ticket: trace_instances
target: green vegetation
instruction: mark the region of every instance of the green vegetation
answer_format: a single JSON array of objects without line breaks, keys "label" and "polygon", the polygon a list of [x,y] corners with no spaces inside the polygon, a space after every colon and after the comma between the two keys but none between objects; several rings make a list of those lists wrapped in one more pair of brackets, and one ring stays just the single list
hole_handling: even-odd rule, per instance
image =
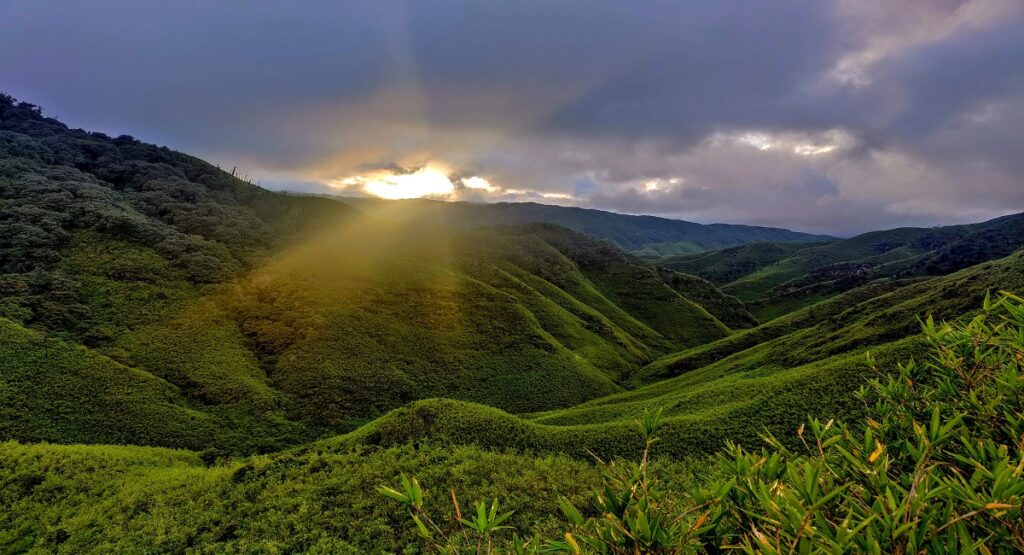
[{"label": "green vegetation", "polygon": [[[600,482],[591,464],[562,456],[528,457],[467,447],[402,447],[380,451],[337,454],[312,450],[235,460],[190,452],[138,447],[29,445],[6,443],[0,447],[0,551],[78,553],[133,552],[142,549],[164,553],[191,551],[204,553],[303,552],[337,553],[398,552],[415,543],[417,536],[374,491],[375,484],[390,482],[401,473],[415,474],[443,492],[453,488],[471,498],[500,498],[518,511],[507,524],[524,530],[555,531],[560,525],[556,507],[548,505],[551,490],[564,488],[575,502],[584,502],[583,494]],[[446,499],[433,495],[426,500],[427,508],[435,511]]]},{"label": "green vegetation", "polygon": [[746,275],[751,274],[767,266],[785,259],[799,251],[825,245],[821,243],[786,243],[758,242],[725,249],[688,255],[670,256],[659,261],[659,266],[684,273],[702,277],[714,283],[723,285],[737,280]]},{"label": "green vegetation", "polygon": [[[619,391],[631,373],[662,354],[726,337],[732,330],[692,299],[726,299],[712,287],[672,287],[650,266],[608,244],[550,225],[473,230],[433,222],[422,210],[396,210],[376,217],[361,215],[335,200],[272,194],[190,157],[136,141],[70,129],[5,96],[0,103],[3,141],[0,196],[5,233],[0,239],[0,313],[9,329],[0,348],[7,354],[2,375],[4,438],[26,441],[119,442],[196,449],[211,447],[239,453],[274,451],[356,427],[412,400],[441,396],[481,403],[518,413],[560,408]],[[724,301],[713,308],[732,322],[743,309]],[[46,364],[51,351],[62,353],[57,364]],[[107,401],[83,403],[92,394]],[[139,415],[124,423],[123,414]]]},{"label": "green vegetation", "polygon": [[1024,245],[1024,215],[1017,214],[977,224],[930,228],[904,228],[867,233],[848,239],[828,243],[804,244],[761,242],[710,252],[664,258],[657,261],[658,267],[702,276],[745,303],[745,308],[760,321],[766,322],[876,280],[895,280],[944,275],[988,261],[1008,256]]},{"label": "green vegetation", "polygon": [[630,425],[635,457],[649,447],[651,456],[634,463],[617,460],[595,465],[583,458],[453,446],[440,442],[338,452],[317,444],[291,452],[232,460],[222,455],[141,447],[24,445],[10,442],[0,446],[0,500],[8,510],[0,513],[0,543],[6,551],[86,552],[131,551],[143,545],[155,551],[238,552],[268,551],[371,552],[417,552],[425,540],[398,503],[373,492],[378,484],[395,484],[402,473],[422,483],[422,508],[446,536],[463,537],[453,509],[452,491],[465,519],[476,526],[473,503],[486,499],[485,518],[490,523],[490,500],[501,499],[498,514],[513,513],[499,524],[511,530],[489,530],[495,551],[504,552],[518,534],[526,549],[546,543],[572,549],[565,532],[587,553],[606,543],[611,552],[629,552],[637,544],[691,552],[725,544],[743,546],[749,552],[827,549],[960,552],[981,541],[990,553],[1020,550],[1020,508],[1024,487],[1021,465],[1020,379],[1024,306],[1018,298],[987,306],[984,316],[949,325],[926,324],[925,339],[931,353],[918,362],[882,371],[854,397],[868,402],[867,426],[850,426],[814,419],[760,448],[729,446],[711,461],[668,462],[663,446],[674,435],[666,420],[641,413],[646,437]]},{"label": "green vegetation", "polygon": [[724,294],[710,282],[702,278],[664,268],[658,268],[661,278],[681,295],[702,307],[730,328],[739,329],[756,326],[758,322],[747,310],[744,304],[735,297]]},{"label": "green vegetation", "polygon": [[[976,550],[980,539],[994,552],[1022,547],[1008,519],[1019,518],[1019,434],[1020,301],[1014,296],[977,310],[991,290],[1024,291],[1024,214],[968,226],[877,232],[839,241],[773,229],[699,224],[538,205],[355,201],[273,194],[194,158],[133,140],[69,129],[31,106],[0,95],[0,508],[0,552],[382,552],[552,550],[611,553],[712,551],[727,544],[751,551]],[[920,316],[968,321],[920,330]],[[722,249],[650,262],[637,256]],[[869,349],[878,368],[897,368],[874,377],[862,362]],[[868,428],[821,424],[836,419],[859,423],[868,416]],[[588,492],[600,486],[605,497],[590,505]],[[911,365],[937,351],[932,365]],[[374,492],[383,483],[391,502]]]},{"label": "green vegetation", "polygon": [[838,263],[870,258],[895,252],[903,256],[911,256],[919,252],[905,248],[910,244],[928,234],[929,230],[921,228],[902,228],[892,230],[866,233],[855,237],[799,251],[777,262],[770,264],[731,282],[725,286],[725,291],[738,297],[745,302],[753,301],[791,280],[802,277],[815,269]]},{"label": "green vegetation", "polygon": [[585,457],[589,451],[605,457],[627,457],[636,452],[638,444],[629,422],[647,410],[664,407],[665,429],[661,452],[680,457],[715,453],[727,439],[755,446],[764,430],[782,436],[809,416],[856,418],[864,409],[850,394],[869,379],[863,368],[863,353],[869,348],[880,362],[889,365],[924,352],[924,345],[916,336],[918,315],[931,313],[946,319],[971,311],[988,292],[1004,284],[1015,290],[1024,290],[1024,252],[1003,260],[985,264],[941,278],[905,283],[900,288],[888,283],[873,284],[720,341],[667,356],[644,369],[634,379],[651,384],[568,408],[517,417],[492,408],[446,400],[425,400],[392,412],[350,434],[326,442],[340,451],[355,445],[393,446],[433,438],[448,444],[475,444],[497,449],[508,447],[537,452],[560,452]]},{"label": "green vegetation", "polygon": [[[567,496],[557,500],[570,528],[556,539],[510,540],[515,553],[716,553],[728,547],[750,553],[836,552],[897,553],[924,552],[965,553],[1019,552],[1024,549],[1024,446],[1019,443],[1024,430],[1022,391],[1024,387],[1024,299],[1008,295],[992,306],[986,296],[983,314],[966,322],[938,325],[930,317],[924,325],[924,335],[933,351],[927,364],[900,363],[894,372],[881,373],[856,395],[871,407],[864,426],[852,426],[813,418],[795,431],[801,447],[791,449],[770,435],[764,437],[769,446],[753,452],[731,442],[716,458],[715,478],[691,490],[675,490],[650,469],[651,449],[660,440],[661,412],[645,412],[637,422],[644,444],[639,464],[602,463],[603,487],[593,490],[593,514],[584,515]],[[454,491],[455,523],[467,526],[473,534],[446,533],[423,509],[424,492],[417,479],[402,476],[404,493],[382,485],[379,491],[411,508],[409,513],[424,540],[441,553],[492,553],[493,534],[512,513],[499,513],[496,499],[489,513],[481,501],[475,523],[464,520]]]}]

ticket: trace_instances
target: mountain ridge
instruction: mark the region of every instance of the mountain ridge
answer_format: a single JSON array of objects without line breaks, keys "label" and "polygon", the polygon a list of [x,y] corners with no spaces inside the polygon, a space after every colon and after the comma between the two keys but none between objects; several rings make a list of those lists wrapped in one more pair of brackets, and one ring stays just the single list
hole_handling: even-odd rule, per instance
[{"label": "mountain ridge", "polygon": [[447,218],[460,226],[477,227],[501,225],[517,225],[535,223],[554,223],[615,244],[627,251],[642,252],[644,248],[653,245],[675,244],[678,250],[710,250],[763,240],[809,242],[836,239],[828,236],[810,234],[781,228],[725,223],[703,224],[658,216],[622,214],[598,209],[544,204],[532,202],[506,202],[484,203],[436,201],[424,199],[401,200],[395,201],[358,197],[331,196],[357,207],[375,207],[386,203],[428,206],[437,210],[437,216]]}]

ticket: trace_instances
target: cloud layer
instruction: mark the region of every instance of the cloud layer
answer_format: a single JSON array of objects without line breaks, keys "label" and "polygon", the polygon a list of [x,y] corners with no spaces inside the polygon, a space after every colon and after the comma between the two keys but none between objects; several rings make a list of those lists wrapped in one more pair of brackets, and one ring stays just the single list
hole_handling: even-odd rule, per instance
[{"label": "cloud layer", "polygon": [[430,191],[442,197],[481,200],[539,200],[711,222],[738,222],[842,234],[884,227],[974,221],[1024,209],[1024,4],[1017,0],[864,0],[632,2],[483,2],[439,0],[428,2],[315,3],[292,9],[281,3],[9,2],[0,25],[0,89],[35,103],[74,125],[136,135],[242,169],[274,186],[305,190],[366,191],[366,182],[381,187],[403,174],[443,167],[451,188],[438,181]]}]

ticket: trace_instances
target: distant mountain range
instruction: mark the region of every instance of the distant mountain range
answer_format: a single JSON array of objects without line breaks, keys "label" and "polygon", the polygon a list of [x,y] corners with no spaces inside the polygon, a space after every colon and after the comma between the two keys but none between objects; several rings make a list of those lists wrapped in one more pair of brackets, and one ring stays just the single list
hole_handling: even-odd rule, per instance
[{"label": "distant mountain range", "polygon": [[659,260],[658,266],[703,277],[744,301],[759,319],[767,320],[878,279],[906,279],[943,275],[987,261],[1007,256],[1024,246],[1024,214],[1014,214],[975,224],[925,228],[907,228],[870,232],[850,238],[822,244],[754,243],[711,252],[669,257]]},{"label": "distant mountain range", "polygon": [[701,252],[764,241],[784,243],[804,243],[834,240],[834,237],[797,232],[778,228],[730,224],[701,224],[680,220],[649,216],[626,215],[599,210],[528,203],[487,203],[449,202],[425,200],[388,201],[359,197],[343,197],[344,202],[364,210],[395,209],[394,204],[415,206],[418,212],[465,227],[478,227],[543,223],[556,224],[614,244],[627,251],[646,257],[654,257]]}]

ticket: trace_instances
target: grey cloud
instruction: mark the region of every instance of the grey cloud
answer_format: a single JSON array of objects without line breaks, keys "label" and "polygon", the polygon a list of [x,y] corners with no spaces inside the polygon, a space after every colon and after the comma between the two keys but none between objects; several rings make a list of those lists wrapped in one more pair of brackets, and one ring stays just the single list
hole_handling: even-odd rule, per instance
[{"label": "grey cloud", "polygon": [[[505,188],[571,194],[577,204],[636,213],[655,213],[704,221],[737,221],[838,233],[909,224],[948,223],[1024,209],[1024,136],[1024,11],[1017,0],[909,0],[898,14],[889,1],[833,0],[630,2],[605,0],[496,2],[454,1],[310,2],[297,9],[281,3],[15,1],[5,3],[0,25],[0,89],[37,104],[73,125],[132,135],[193,153],[225,166],[237,165],[277,187],[317,191],[319,182],[369,170],[407,171],[435,160],[451,167],[456,175],[480,175]],[[838,129],[851,142],[821,156],[800,156],[783,148],[765,151],[727,141],[712,145],[714,137],[756,132],[772,137],[815,137]],[[863,84],[834,79],[834,70],[846,60],[860,60]],[[653,194],[638,190],[638,183],[652,179],[684,181]]]}]

